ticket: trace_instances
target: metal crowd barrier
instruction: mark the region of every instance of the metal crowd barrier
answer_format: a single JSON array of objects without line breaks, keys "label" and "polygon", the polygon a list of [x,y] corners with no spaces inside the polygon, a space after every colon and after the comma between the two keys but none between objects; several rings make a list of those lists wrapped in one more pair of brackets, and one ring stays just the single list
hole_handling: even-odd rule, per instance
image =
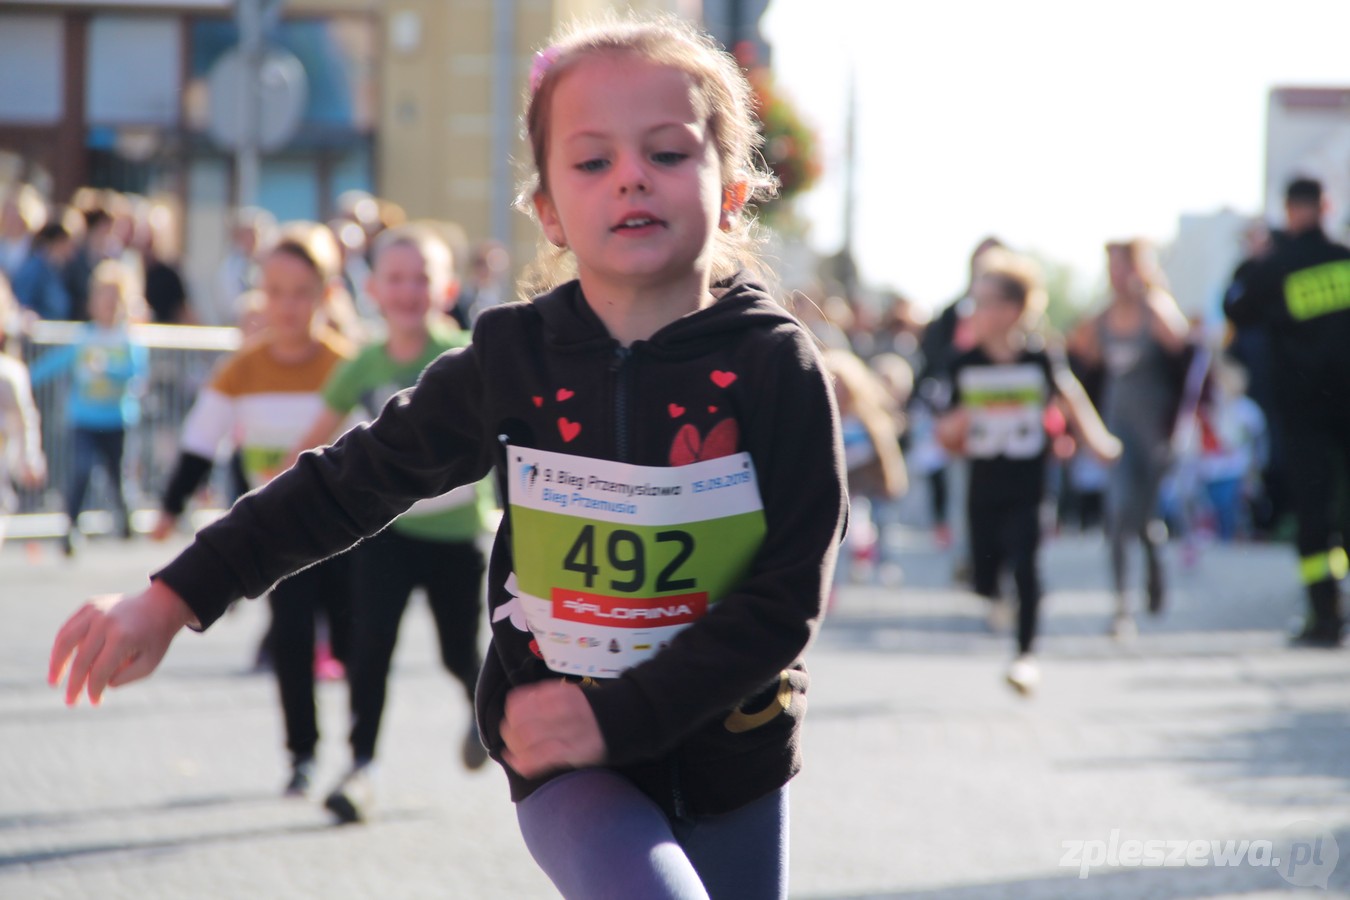
[{"label": "metal crowd barrier", "polygon": [[[132,515],[133,531],[150,531],[158,515],[159,498],[176,462],[180,429],[201,385],[205,384],[218,361],[238,348],[242,340],[238,329],[197,326],[149,325],[131,325],[131,337],[148,349],[148,373],[140,395],[141,420],[127,432],[123,470],[124,490]],[[61,373],[33,390],[42,421],[42,439],[48,465],[47,486],[34,490],[19,489],[19,511],[8,519],[7,537],[11,540],[62,536],[66,532],[65,491],[73,469],[71,430],[64,411],[70,388],[70,373]],[[104,534],[113,531],[112,493],[100,467],[90,484],[78,528],[86,534]],[[23,356],[30,365],[43,354],[75,340],[80,323],[39,321],[25,344]],[[214,471],[202,513],[227,506],[231,498],[227,468],[219,464]]]}]

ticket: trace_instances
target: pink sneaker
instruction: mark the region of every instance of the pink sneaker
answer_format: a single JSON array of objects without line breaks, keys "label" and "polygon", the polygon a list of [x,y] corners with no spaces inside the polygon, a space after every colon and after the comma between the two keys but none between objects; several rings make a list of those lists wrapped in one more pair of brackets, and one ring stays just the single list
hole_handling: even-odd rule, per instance
[{"label": "pink sneaker", "polygon": [[952,532],[949,526],[945,524],[941,524],[936,526],[934,530],[934,538],[937,548],[941,550],[946,550],[952,545],[953,539]]},{"label": "pink sneaker", "polygon": [[315,655],[315,678],[320,681],[337,681],[345,678],[345,668],[341,662],[332,656],[330,647],[326,641],[321,641],[316,644]]}]

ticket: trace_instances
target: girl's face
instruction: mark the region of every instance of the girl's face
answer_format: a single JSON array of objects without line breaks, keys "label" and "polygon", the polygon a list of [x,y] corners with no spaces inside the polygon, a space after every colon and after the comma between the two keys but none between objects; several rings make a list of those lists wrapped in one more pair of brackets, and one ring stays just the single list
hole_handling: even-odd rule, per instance
[{"label": "girl's face", "polygon": [[427,317],[432,307],[433,295],[438,292],[443,298],[448,287],[448,275],[434,271],[434,266],[417,247],[405,244],[394,244],[384,249],[377,258],[368,285],[368,290],[378,306],[390,330],[403,333],[424,332],[427,327]]},{"label": "girl's face", "polygon": [[585,58],[563,74],[553,90],[548,118],[547,194],[536,194],[535,205],[548,240],[574,251],[583,283],[601,281],[630,288],[665,284],[697,274],[706,279],[722,206],[722,171],[713,136],[695,104],[695,83],[685,72],[624,54]]},{"label": "girl's face", "polygon": [[1117,295],[1132,295],[1138,292],[1142,287],[1143,282],[1129,254],[1124,249],[1110,249],[1108,253],[1108,275],[1113,292]]},{"label": "girl's face", "polygon": [[279,251],[269,254],[261,268],[261,287],[266,299],[264,311],[268,325],[279,339],[292,341],[310,337],[315,315],[320,311],[325,294],[325,287],[321,278],[312,266],[292,253]]},{"label": "girl's face", "polygon": [[1022,311],[1019,305],[1008,298],[998,281],[982,276],[973,285],[971,295],[974,302],[970,320],[972,332],[977,343],[1003,338],[1013,330],[1021,319]]},{"label": "girl's face", "polygon": [[122,306],[122,295],[121,290],[117,285],[104,283],[98,285],[91,293],[89,299],[89,312],[91,320],[102,327],[111,327],[117,322]]}]

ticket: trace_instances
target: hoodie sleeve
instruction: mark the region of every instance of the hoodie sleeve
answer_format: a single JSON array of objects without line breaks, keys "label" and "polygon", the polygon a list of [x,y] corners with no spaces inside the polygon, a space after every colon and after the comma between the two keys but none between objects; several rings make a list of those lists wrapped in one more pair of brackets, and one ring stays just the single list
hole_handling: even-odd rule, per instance
[{"label": "hoodie sleeve", "polygon": [[757,393],[757,413],[745,423],[745,445],[755,461],[767,526],[766,538],[745,581],[697,622],[679,633],[665,651],[587,694],[606,742],[609,764],[621,765],[660,755],[712,717],[759,691],[801,656],[818,629],[828,595],[847,508],[843,458],[837,409],[819,358],[806,335],[794,325],[791,339],[776,346]]},{"label": "hoodie sleeve", "polygon": [[481,479],[491,467],[494,449],[485,436],[482,411],[483,388],[476,356],[469,348],[442,356],[426,370],[417,386],[394,396],[374,422],[354,428],[331,447],[303,452],[294,466],[261,489],[243,497],[227,515],[201,531],[192,545],[153,577],[162,579],[187,602],[204,629],[222,614],[229,603],[241,597],[258,597],[283,577],[340,552],[376,532],[415,502]]}]

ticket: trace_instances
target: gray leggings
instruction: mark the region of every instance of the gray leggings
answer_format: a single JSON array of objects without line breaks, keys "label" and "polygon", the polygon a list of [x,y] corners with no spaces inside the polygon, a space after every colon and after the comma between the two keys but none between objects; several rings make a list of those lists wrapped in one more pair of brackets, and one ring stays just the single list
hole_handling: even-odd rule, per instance
[{"label": "gray leggings", "polygon": [[671,822],[660,808],[627,779],[607,769],[584,769],[556,777],[517,805],[518,819],[527,848],[566,900],[594,900],[643,898],[679,900],[784,900],[787,896],[788,803],[786,786],[728,814]]},{"label": "gray leggings", "polygon": [[1156,517],[1161,486],[1168,467],[1168,445],[1164,437],[1155,436],[1151,441],[1132,436],[1128,431],[1118,434],[1124,444],[1122,455],[1110,472],[1105,499],[1105,526],[1110,546],[1113,587],[1118,595],[1123,595],[1127,586],[1128,547],[1137,539],[1144,548],[1147,578],[1151,583],[1162,577],[1158,559],[1160,536],[1151,532],[1149,526]]}]

